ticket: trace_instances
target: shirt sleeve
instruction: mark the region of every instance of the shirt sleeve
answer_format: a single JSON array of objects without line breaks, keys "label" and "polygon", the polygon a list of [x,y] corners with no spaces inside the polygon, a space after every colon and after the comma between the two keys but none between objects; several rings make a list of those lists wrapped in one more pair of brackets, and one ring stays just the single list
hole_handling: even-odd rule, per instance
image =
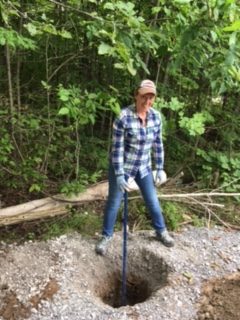
[{"label": "shirt sleeve", "polygon": [[159,121],[156,122],[156,126],[157,126],[156,130],[155,137],[153,145],[153,157],[155,164],[156,170],[163,170],[164,164],[164,150],[162,138],[162,123],[161,116],[159,113],[158,116]]},{"label": "shirt sleeve", "polygon": [[124,127],[122,118],[118,118],[114,121],[113,126],[112,143],[112,147],[111,158],[114,169],[116,175],[123,175],[124,173]]}]

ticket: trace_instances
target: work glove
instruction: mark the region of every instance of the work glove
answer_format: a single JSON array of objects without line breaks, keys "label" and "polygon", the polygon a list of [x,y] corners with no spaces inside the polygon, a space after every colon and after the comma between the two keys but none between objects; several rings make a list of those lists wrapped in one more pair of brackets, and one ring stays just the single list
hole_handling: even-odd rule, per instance
[{"label": "work glove", "polygon": [[125,180],[124,175],[119,175],[121,176],[117,176],[116,179],[117,185],[122,192],[125,193],[123,192],[128,191],[129,193],[130,189],[128,182]]},{"label": "work glove", "polygon": [[157,170],[154,178],[155,185],[158,186],[166,182],[167,180],[167,176],[164,170]]}]

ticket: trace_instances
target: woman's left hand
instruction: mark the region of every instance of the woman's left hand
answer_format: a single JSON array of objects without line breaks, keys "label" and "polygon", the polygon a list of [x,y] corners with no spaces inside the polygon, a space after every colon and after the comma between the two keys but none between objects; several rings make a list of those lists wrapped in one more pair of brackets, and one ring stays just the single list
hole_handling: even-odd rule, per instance
[{"label": "woman's left hand", "polygon": [[167,180],[167,176],[165,171],[163,170],[158,170],[157,169],[156,174],[154,178],[155,185],[158,186],[166,182]]}]

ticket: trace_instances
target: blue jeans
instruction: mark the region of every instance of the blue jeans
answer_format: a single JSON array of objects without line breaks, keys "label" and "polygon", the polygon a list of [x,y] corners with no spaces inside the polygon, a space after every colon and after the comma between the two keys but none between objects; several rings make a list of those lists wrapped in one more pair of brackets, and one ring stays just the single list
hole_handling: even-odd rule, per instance
[{"label": "blue jeans", "polygon": [[[166,228],[164,219],[160,205],[157,195],[156,190],[154,183],[152,172],[151,171],[148,175],[141,179],[139,172],[138,172],[135,178],[135,180],[142,194],[145,203],[150,213],[154,229],[158,232],[162,232]],[[123,192],[119,188],[116,183],[116,178],[114,170],[112,165],[110,163],[109,170],[109,184],[108,197],[104,213],[103,230],[102,234],[106,236],[112,236],[119,208],[121,204],[123,197]]]}]

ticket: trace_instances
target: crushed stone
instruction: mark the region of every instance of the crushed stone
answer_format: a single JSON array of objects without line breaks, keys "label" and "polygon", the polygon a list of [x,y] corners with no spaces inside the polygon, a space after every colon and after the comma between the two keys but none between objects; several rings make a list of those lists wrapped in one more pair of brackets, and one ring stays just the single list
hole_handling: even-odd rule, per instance
[{"label": "crushed stone", "polygon": [[105,257],[96,255],[94,249],[97,239],[87,239],[76,233],[66,235],[44,242],[36,242],[28,241],[21,245],[0,243],[0,320],[16,319],[45,320],[119,320],[168,320],[219,319],[209,316],[206,310],[199,315],[199,311],[203,286],[210,280],[229,276],[240,273],[240,231],[230,231],[218,226],[209,229],[190,226],[172,234],[175,239],[175,247],[167,248],[155,240],[153,231],[139,231],[129,235],[128,248],[128,279],[129,289],[135,286],[130,305],[122,306],[117,304],[119,287],[121,279],[122,253],[122,236],[121,231],[115,234]]}]

